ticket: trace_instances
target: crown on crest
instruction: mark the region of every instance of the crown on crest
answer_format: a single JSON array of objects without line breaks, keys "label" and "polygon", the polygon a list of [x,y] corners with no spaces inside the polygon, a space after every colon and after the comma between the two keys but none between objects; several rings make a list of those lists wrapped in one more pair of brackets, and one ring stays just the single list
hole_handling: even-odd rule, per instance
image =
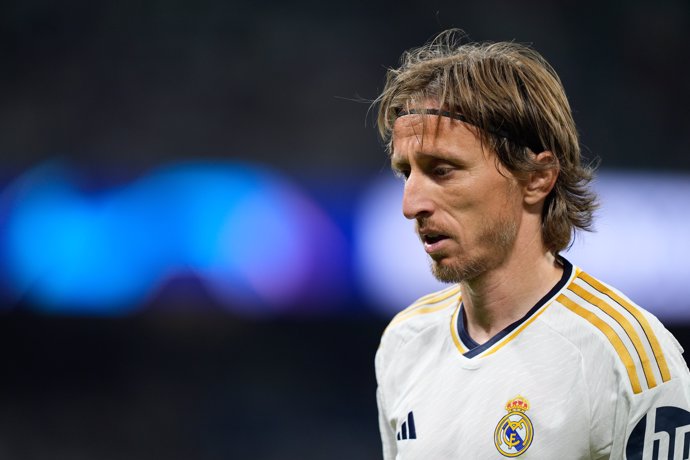
[{"label": "crown on crest", "polygon": [[521,396],[517,396],[506,404],[505,408],[508,412],[512,412],[516,411],[523,412],[528,411],[530,407],[527,399]]}]

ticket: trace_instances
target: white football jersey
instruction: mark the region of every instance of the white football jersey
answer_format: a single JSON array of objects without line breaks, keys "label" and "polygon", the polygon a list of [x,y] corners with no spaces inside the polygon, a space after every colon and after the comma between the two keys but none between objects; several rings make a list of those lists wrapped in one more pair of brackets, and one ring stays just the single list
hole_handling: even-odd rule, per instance
[{"label": "white football jersey", "polygon": [[522,318],[482,345],[475,343],[464,330],[460,285],[423,297],[396,316],[385,331],[376,357],[377,393],[384,459],[479,460],[511,458],[552,460],[581,459],[690,459],[690,375],[679,344],[658,320],[615,289],[599,281],[562,259],[565,271],[560,282]]}]

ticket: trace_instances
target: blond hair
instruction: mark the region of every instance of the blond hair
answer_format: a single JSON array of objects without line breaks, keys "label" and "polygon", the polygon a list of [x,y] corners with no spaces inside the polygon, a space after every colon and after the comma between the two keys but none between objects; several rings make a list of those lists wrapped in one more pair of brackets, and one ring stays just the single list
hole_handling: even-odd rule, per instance
[{"label": "blond hair", "polygon": [[[548,250],[555,254],[569,246],[576,229],[591,230],[597,196],[589,188],[594,168],[582,163],[577,131],[563,86],[556,72],[540,54],[527,46],[511,42],[461,44],[465,34],[455,28],[441,33],[425,46],[405,52],[402,57],[400,67],[388,70],[385,88],[374,103],[378,105],[378,129],[392,154],[392,131],[396,118],[405,112],[427,111],[460,119],[476,127],[483,143],[496,153],[498,161],[515,174],[527,173],[550,168],[558,168],[558,176],[553,189],[546,198],[542,212],[542,238]],[[546,150],[553,153],[554,161],[547,164],[536,162],[535,154]],[[431,110],[420,105],[430,100],[438,103],[438,108]]]}]

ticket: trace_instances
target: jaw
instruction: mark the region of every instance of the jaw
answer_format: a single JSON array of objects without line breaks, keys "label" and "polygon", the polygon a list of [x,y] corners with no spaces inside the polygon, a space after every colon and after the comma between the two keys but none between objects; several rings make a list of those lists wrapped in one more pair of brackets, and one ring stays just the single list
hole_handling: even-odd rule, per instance
[{"label": "jaw", "polygon": [[448,250],[430,254],[432,274],[439,280],[443,282],[457,283],[467,281],[477,280],[484,275],[501,268],[515,256],[514,252],[517,235],[517,226],[515,222],[508,220],[502,220],[484,228],[477,240],[470,244],[461,246],[454,240],[455,245],[449,245]]}]

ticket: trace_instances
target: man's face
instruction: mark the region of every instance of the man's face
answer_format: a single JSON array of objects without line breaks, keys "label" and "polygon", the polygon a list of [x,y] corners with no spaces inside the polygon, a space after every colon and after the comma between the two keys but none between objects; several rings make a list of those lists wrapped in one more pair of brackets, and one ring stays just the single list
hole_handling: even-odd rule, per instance
[{"label": "man's face", "polygon": [[403,213],[409,219],[415,219],[418,233],[426,251],[432,259],[432,271],[439,280],[446,282],[458,282],[472,279],[502,264],[513,247],[520,223],[522,204],[521,189],[516,178],[504,168],[500,167],[494,152],[483,149],[471,126],[444,116],[409,114],[396,119],[393,132],[393,154],[391,158],[392,168],[405,179],[403,202]]}]

